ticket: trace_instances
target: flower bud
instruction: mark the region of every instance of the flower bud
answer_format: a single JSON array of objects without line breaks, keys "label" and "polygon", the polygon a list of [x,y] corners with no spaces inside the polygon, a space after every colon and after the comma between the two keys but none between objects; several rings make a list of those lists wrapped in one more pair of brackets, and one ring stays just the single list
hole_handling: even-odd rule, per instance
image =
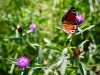
[{"label": "flower bud", "polygon": [[23,28],[19,25],[17,25],[18,32],[22,32],[23,30]]},{"label": "flower bud", "polygon": [[36,24],[32,24],[32,22],[29,26],[30,30],[34,31],[36,28]]}]

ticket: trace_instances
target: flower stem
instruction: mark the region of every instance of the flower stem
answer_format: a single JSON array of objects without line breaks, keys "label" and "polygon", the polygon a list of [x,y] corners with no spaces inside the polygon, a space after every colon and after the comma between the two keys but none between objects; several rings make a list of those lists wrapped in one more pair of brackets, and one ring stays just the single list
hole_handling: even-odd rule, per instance
[{"label": "flower stem", "polygon": [[[11,68],[9,72],[11,74],[12,74],[15,66],[15,64],[13,64],[12,63]],[[16,53],[14,59],[17,59],[18,53]]]}]

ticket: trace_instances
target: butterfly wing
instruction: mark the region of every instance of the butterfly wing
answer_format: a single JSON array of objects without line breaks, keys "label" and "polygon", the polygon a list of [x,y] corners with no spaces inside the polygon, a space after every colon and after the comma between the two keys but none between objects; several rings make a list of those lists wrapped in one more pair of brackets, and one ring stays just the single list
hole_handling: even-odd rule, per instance
[{"label": "butterfly wing", "polygon": [[67,24],[63,24],[62,28],[65,32],[69,34],[73,34],[77,28],[78,26],[77,25]]},{"label": "butterfly wing", "polygon": [[74,7],[71,7],[69,11],[67,12],[67,16],[68,16],[70,20],[76,22],[76,12]]},{"label": "butterfly wing", "polygon": [[76,15],[75,8],[74,7],[70,7],[72,8],[63,16],[62,21],[63,25],[62,28],[66,33],[70,34],[74,33],[78,26],[77,27],[76,20]]}]

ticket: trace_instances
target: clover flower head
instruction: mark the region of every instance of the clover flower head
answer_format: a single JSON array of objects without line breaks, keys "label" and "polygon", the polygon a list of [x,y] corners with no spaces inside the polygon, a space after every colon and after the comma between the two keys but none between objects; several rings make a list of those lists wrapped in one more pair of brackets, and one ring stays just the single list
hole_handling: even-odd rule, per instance
[{"label": "clover flower head", "polygon": [[22,32],[23,28],[19,25],[17,25],[17,28],[19,32]]},{"label": "clover flower head", "polygon": [[82,14],[76,14],[76,20],[79,25],[83,23],[84,22],[84,18],[83,18]]},{"label": "clover flower head", "polygon": [[36,24],[31,23],[29,26],[29,29],[33,31],[36,29]]},{"label": "clover flower head", "polygon": [[27,64],[28,66],[30,62],[28,58],[29,57],[23,56],[22,56],[18,58],[17,61],[17,66],[19,66],[21,68],[26,68]]}]

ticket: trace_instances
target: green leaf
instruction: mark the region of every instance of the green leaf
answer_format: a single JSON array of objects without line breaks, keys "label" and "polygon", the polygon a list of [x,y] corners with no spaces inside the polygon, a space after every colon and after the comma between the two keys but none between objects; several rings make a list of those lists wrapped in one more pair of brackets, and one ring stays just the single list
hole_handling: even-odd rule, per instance
[{"label": "green leaf", "polygon": [[13,0],[16,5],[17,8],[21,11],[21,10],[20,6],[19,1],[15,0]]},{"label": "green leaf", "polygon": [[86,75],[86,73],[85,69],[82,65],[81,62],[78,61],[77,63],[78,63],[79,68],[81,72],[81,75]]},{"label": "green leaf", "polygon": [[67,59],[64,59],[60,67],[60,71],[61,75],[65,75],[65,73],[67,65]]},{"label": "green leaf", "polygon": [[5,58],[13,64],[17,64],[16,63],[17,60],[13,58]]},{"label": "green leaf", "polygon": [[37,68],[31,68],[28,73],[28,75],[32,75],[33,73],[36,69]]},{"label": "green leaf", "polygon": [[33,74],[36,69],[40,69],[44,67],[35,67],[33,68],[32,68],[29,70],[28,75],[33,75]]},{"label": "green leaf", "polygon": [[36,46],[41,46],[39,44],[35,43],[33,44],[27,41],[27,42],[32,48],[36,50]]},{"label": "green leaf", "polygon": [[51,43],[52,44],[46,44],[46,47],[49,48],[60,51],[62,51],[63,47],[60,45],[55,44]]},{"label": "green leaf", "polygon": [[43,38],[44,41],[48,44],[50,44],[52,42],[46,38]]},{"label": "green leaf", "polygon": [[[69,58],[69,55],[66,56],[65,54],[67,54],[68,49],[66,48],[63,49],[61,56],[58,58],[57,62],[53,64],[49,67],[49,69],[54,69],[57,68],[58,66],[60,66],[62,63],[64,64],[67,63],[66,59]],[[63,71],[62,75],[64,74],[65,71]],[[64,60],[66,61],[64,62]],[[64,65],[61,65],[64,66]],[[63,62],[64,62],[64,63]],[[67,65],[66,65],[67,66]]]},{"label": "green leaf", "polygon": [[30,33],[34,31],[31,30],[27,30],[26,33]]},{"label": "green leaf", "polygon": [[58,61],[50,66],[49,69],[54,69],[58,67],[62,62],[62,59]]},{"label": "green leaf", "polygon": [[82,29],[82,32],[80,32],[76,33],[76,35],[80,34],[89,29],[93,28],[95,25],[92,25],[84,29]]},{"label": "green leaf", "polygon": [[22,47],[23,42],[23,38],[20,38],[20,44]]},{"label": "green leaf", "polygon": [[38,59],[41,64],[43,61],[43,55],[42,46],[40,44],[38,55]]},{"label": "green leaf", "polygon": [[63,55],[67,54],[68,48],[64,48],[62,52],[62,56]]},{"label": "green leaf", "polygon": [[21,39],[19,38],[6,38],[5,40],[9,39],[10,41],[14,40],[17,41]]},{"label": "green leaf", "polygon": [[[66,68],[68,61],[67,63],[67,59],[63,59],[61,64],[60,67],[60,71],[61,75],[65,75]],[[62,54],[59,58],[59,60],[63,58],[64,56],[65,58],[65,53],[67,55],[68,48],[64,48],[62,52]]]},{"label": "green leaf", "polygon": [[69,34],[67,38],[67,40],[71,38],[72,34]]},{"label": "green leaf", "polygon": [[81,43],[80,43],[78,47],[80,48],[88,41],[90,40],[86,40],[84,41]]},{"label": "green leaf", "polygon": [[21,75],[24,75],[25,71],[24,67],[21,72]]}]

